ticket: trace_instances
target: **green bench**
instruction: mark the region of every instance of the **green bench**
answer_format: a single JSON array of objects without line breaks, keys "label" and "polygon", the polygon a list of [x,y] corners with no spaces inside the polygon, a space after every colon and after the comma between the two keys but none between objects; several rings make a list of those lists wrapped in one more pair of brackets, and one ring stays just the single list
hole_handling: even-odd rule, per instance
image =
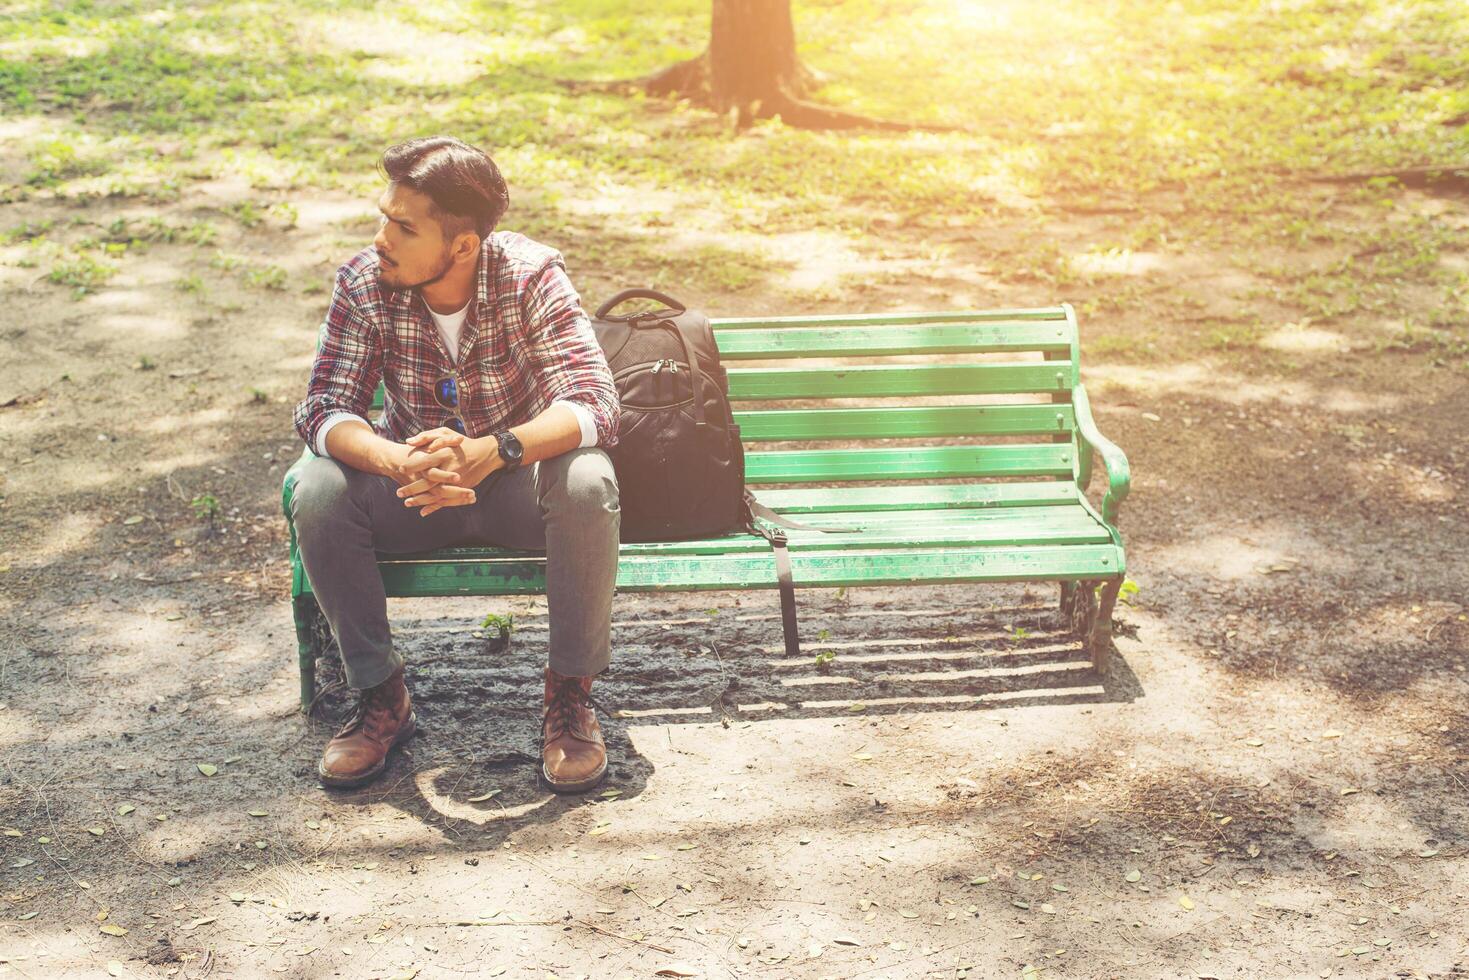
[{"label": "green bench", "polygon": [[[1111,615],[1126,569],[1116,513],[1130,486],[1127,459],[1096,427],[1079,374],[1079,336],[1074,311],[1067,305],[1051,308],[947,313],[716,319],[712,326],[729,374],[729,394],[747,449],[747,483],[767,506],[801,524],[862,528],[859,533],[786,532],[796,586],[827,587],[936,583],[1057,581],[1062,610],[1097,670],[1104,670],[1111,645]],[[623,591],[739,590],[777,587],[775,562],[765,539],[743,533],[705,540],[621,545],[616,587]],[[389,597],[534,594],[544,592],[544,554],[476,546],[415,554],[379,555],[379,567]],[[300,561],[291,529],[290,559],[303,710],[315,698],[315,664],[330,637]],[[1091,480],[1094,454],[1101,458],[1109,484],[1098,511],[1083,493]],[[297,471],[312,455],[308,448],[284,478],[283,505],[288,520]]]}]

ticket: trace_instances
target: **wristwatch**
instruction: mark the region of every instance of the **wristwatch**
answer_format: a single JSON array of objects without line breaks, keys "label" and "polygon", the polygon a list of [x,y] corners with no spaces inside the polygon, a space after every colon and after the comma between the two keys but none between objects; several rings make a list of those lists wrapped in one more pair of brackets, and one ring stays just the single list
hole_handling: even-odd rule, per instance
[{"label": "wristwatch", "polygon": [[522,444],[516,436],[510,431],[507,430],[494,434],[498,447],[497,451],[500,458],[504,461],[506,470],[513,470],[522,464],[524,451]]}]

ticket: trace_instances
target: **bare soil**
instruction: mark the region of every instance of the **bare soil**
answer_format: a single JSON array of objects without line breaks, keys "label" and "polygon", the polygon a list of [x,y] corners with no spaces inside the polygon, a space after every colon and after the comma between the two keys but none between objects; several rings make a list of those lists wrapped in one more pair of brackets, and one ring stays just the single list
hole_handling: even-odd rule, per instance
[{"label": "bare soil", "polygon": [[[1054,586],[809,589],[800,596],[807,647],[837,652],[829,670],[784,659],[774,592],[618,596],[612,668],[598,684],[613,767],[604,792],[558,799],[536,786],[539,678],[547,636],[544,600],[394,600],[390,606],[422,729],[375,786],[346,794],[317,787],[313,768],[345,700],[326,697],[321,719],[300,716],[279,480],[301,449],[289,415],[303,388],[325,294],[301,292],[367,240],[372,202],[322,196],[301,202],[297,228],[227,226],[216,248],[286,268],[294,288],[264,291],[207,265],[211,251],[162,242],[127,260],[117,278],[79,301],[0,247],[0,461],[0,976],[578,977],[1450,977],[1469,973],[1466,549],[1465,371],[1422,352],[1379,349],[1403,324],[1364,313],[1311,325],[1225,248],[1176,243],[1079,287],[1007,274],[1008,226],[957,231],[944,263],[926,262],[920,234],[822,248],[791,235],[788,280],[728,295],[688,290],[712,314],[1008,307],[1133,296],[1083,317],[1083,368],[1102,429],[1128,452],[1135,477],[1121,517],[1137,599],[1119,610],[1116,668],[1098,676],[1059,626]],[[104,200],[81,207],[42,200],[5,207],[1,223],[148,215],[159,208]],[[1068,253],[1116,235],[1144,215],[1067,215],[1058,205],[1051,237]],[[630,280],[625,270],[578,266],[576,240],[555,241],[590,306]],[[819,303],[808,292],[850,270],[852,254],[876,269],[911,270]],[[238,189],[202,183],[162,212],[175,221],[215,213]],[[1208,330],[1257,318],[1273,327],[1244,348],[1203,346]],[[475,628],[486,612],[515,614],[510,648],[495,652]],[[223,507],[213,528],[195,516],[190,501],[208,491]],[[1337,257],[1325,248],[1281,254],[1304,269]],[[1443,201],[1409,192],[1401,208],[1443,208]],[[202,294],[175,288],[186,273],[207,281]]]}]

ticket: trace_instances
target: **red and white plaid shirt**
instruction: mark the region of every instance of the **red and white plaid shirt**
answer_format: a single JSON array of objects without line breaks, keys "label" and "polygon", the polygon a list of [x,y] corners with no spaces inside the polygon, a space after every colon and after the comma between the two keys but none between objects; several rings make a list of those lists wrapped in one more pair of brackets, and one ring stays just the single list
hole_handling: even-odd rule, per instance
[{"label": "red and white plaid shirt", "polygon": [[379,380],[385,387],[384,410],[374,426],[379,435],[400,442],[423,430],[444,425],[451,412],[433,400],[433,383],[448,375],[458,375],[459,410],[470,437],[479,437],[530,421],[555,401],[568,401],[587,409],[595,423],[597,446],[616,446],[620,407],[610,370],[558,251],[514,232],[494,232],[484,239],[477,271],[477,285],[459,338],[457,366],[450,359],[424,300],[416,290],[394,290],[380,285],[377,251],[369,246],[339,269],[305,398],[295,407],[294,422],[298,433],[315,452],[324,422],[343,413],[367,419]]}]

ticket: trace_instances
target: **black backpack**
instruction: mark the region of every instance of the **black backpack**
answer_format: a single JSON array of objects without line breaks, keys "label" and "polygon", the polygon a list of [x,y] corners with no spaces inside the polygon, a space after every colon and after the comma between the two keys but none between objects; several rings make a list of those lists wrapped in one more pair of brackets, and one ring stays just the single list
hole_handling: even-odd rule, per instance
[{"label": "black backpack", "polygon": [[[728,384],[708,317],[657,291],[631,288],[617,294],[599,307],[591,324],[608,362],[622,404],[618,443],[608,451],[617,474],[621,505],[621,539],[626,543],[711,537],[746,529],[743,446],[729,406]],[[664,303],[666,308],[623,315],[610,313],[616,306],[631,298],[649,298]]]}]

